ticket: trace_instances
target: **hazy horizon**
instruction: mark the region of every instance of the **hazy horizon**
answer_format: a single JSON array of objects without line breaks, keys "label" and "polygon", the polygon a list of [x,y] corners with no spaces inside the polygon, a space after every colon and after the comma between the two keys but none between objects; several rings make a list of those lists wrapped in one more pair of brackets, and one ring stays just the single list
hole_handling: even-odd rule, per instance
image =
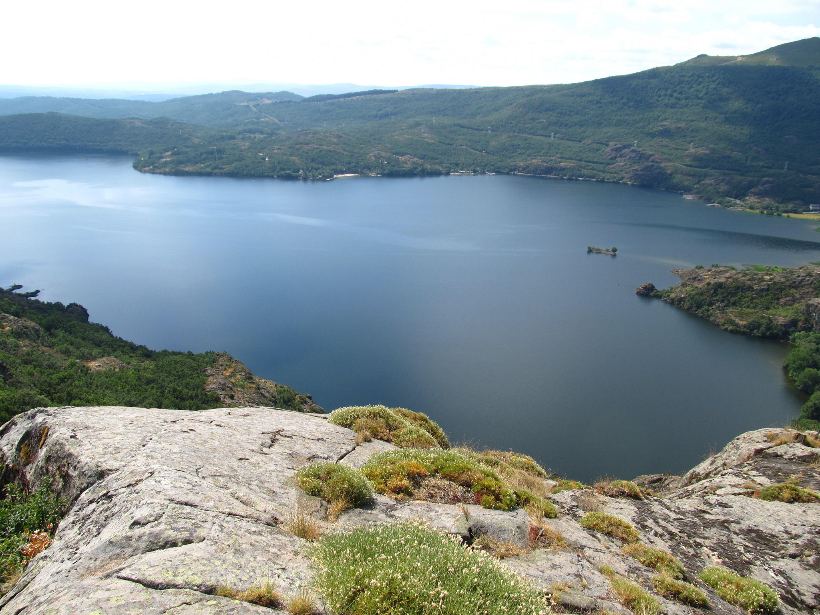
[{"label": "hazy horizon", "polygon": [[0,53],[15,60],[0,67],[2,89],[46,89],[168,94],[254,86],[290,86],[285,89],[332,92],[334,85],[365,87],[414,87],[430,84],[462,86],[503,86],[578,82],[678,63],[700,54],[743,55],[820,34],[820,2],[813,0],[785,0],[773,6],[770,2],[730,0],[720,3],[697,0],[672,4],[658,0],[618,0],[604,4],[581,0],[515,0],[501,7],[489,1],[438,3],[422,0],[410,11],[368,0],[342,5],[314,1],[294,6],[272,6],[247,0],[236,0],[228,9],[207,3],[143,1],[140,10],[126,13],[103,0],[86,0],[80,3],[14,3],[6,8],[6,24],[14,24],[0,40]]}]

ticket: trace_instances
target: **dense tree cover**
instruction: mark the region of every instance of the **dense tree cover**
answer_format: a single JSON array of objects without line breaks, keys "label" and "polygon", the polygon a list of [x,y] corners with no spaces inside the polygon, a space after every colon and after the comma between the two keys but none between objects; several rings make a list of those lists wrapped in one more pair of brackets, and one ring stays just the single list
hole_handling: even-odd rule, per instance
[{"label": "dense tree cover", "polygon": [[[17,413],[38,406],[71,405],[120,405],[195,410],[227,405],[214,393],[206,390],[206,370],[231,357],[211,352],[195,354],[188,352],[155,351],[114,336],[107,327],[88,322],[88,312],[80,305],[43,302],[9,290],[0,290],[0,423]],[[271,405],[302,410],[306,398],[284,385],[268,383],[273,393]],[[230,383],[226,386],[244,387],[253,376],[248,371],[242,382]]]},{"label": "dense tree cover", "polygon": [[521,173],[625,182],[664,189],[690,191],[715,200],[743,199],[748,206],[789,209],[820,201],[820,39],[807,39],[755,54],[750,62],[699,58],[683,64],[571,85],[441,90],[372,91],[304,99],[294,95],[230,92],[157,103],[140,102],[140,110],[118,101],[38,98],[0,101],[0,114],[50,110],[99,118],[168,117],[187,124],[104,120],[77,130],[79,118],[53,116],[47,123],[30,115],[0,118],[0,150],[25,147],[99,149],[103,143],[114,144],[119,151],[139,152],[134,167],[147,172],[317,179],[345,173],[397,176],[471,172]]},{"label": "dense tree cover", "polygon": [[788,376],[797,388],[809,396],[807,400],[802,406],[800,419],[798,419],[798,426],[805,428],[820,429],[820,333],[814,332],[801,332],[793,335],[791,339],[791,348],[786,360],[785,366]]}]

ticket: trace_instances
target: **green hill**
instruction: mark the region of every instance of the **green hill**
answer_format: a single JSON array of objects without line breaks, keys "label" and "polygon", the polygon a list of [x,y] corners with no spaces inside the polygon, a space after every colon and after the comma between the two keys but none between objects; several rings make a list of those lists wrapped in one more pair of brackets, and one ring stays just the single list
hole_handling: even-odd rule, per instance
[{"label": "green hill", "polygon": [[[812,38],[743,57],[699,57],[677,65],[577,84],[502,88],[381,90],[303,99],[295,96],[232,92],[143,104],[175,120],[162,129],[156,123],[137,129],[123,120],[90,131],[101,138],[110,131],[112,143],[139,154],[134,167],[145,172],[176,174],[206,174],[319,179],[342,173],[381,175],[415,175],[466,172],[518,173],[621,182],[698,194],[707,199],[756,207],[797,210],[820,200],[820,39]],[[52,118],[50,125],[36,126],[33,116],[0,119],[17,127],[14,138],[0,129],[0,148],[7,150],[25,147],[94,147],[88,138],[54,139],[52,133],[77,120],[68,117]],[[36,99],[40,109],[74,112],[63,104],[66,99]],[[107,115],[127,113],[118,101],[91,101]],[[0,101],[0,114],[26,107],[25,100]]]}]

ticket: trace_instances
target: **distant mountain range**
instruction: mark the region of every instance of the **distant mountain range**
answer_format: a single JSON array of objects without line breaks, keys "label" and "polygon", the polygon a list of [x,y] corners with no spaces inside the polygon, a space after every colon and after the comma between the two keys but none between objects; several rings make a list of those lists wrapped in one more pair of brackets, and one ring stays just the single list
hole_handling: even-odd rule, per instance
[{"label": "distant mountain range", "polygon": [[620,182],[699,194],[704,198],[766,209],[798,209],[820,201],[820,38],[809,38],[745,56],[700,56],[673,66],[575,84],[500,88],[377,90],[305,97],[287,91],[259,93],[235,91],[178,98],[163,101],[37,97],[0,99],[0,150],[33,150],[126,152],[135,155],[135,168],[145,172],[319,179],[345,173],[394,176],[454,173],[516,173]]}]

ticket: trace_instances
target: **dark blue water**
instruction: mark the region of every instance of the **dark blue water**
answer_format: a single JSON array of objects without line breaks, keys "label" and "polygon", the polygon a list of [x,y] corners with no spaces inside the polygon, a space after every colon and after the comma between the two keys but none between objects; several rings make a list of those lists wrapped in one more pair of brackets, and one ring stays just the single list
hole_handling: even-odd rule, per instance
[{"label": "dark blue water", "polygon": [[[258,373],[311,393],[326,408],[363,403],[401,405],[424,411],[440,421],[454,440],[528,452],[554,470],[578,478],[685,470],[742,430],[785,423],[796,415],[800,401],[783,380],[784,346],[729,334],[664,304],[635,297],[634,288],[647,280],[663,287],[676,281],[670,269],[698,264],[797,264],[820,259],[820,237],[811,223],[730,212],[668,194],[622,186],[499,176],[416,179],[352,179],[318,183],[150,176],[133,172],[128,159],[93,157],[1,157],[0,168],[0,284],[16,282],[44,290],[43,298],[87,305],[93,320],[109,325],[116,334],[156,348],[227,350]],[[618,258],[586,254],[587,244],[619,247]]]}]

